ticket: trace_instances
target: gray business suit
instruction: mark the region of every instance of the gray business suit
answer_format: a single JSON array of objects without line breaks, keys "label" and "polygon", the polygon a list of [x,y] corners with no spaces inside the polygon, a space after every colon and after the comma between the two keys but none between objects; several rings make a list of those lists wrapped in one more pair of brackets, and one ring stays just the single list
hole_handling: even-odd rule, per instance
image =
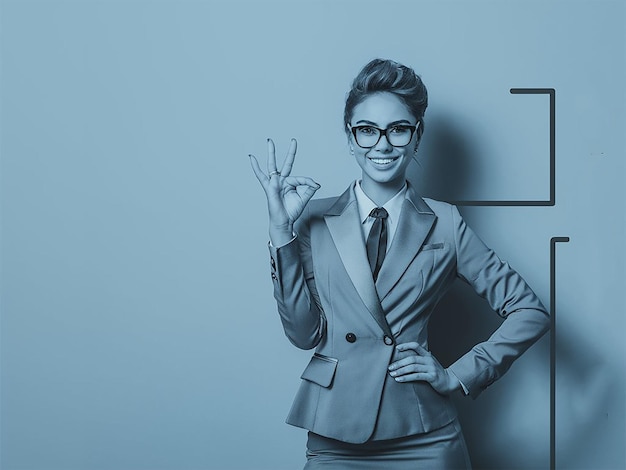
[{"label": "gray business suit", "polygon": [[479,344],[449,367],[474,397],[504,373],[515,359],[549,328],[549,314],[521,276],[498,258],[466,225],[455,207],[449,204],[419,197],[409,184],[395,236],[375,284],[373,280],[367,258],[352,184],[341,196],[310,201],[296,225],[297,237],[285,246],[270,249],[274,292],[285,333],[294,345],[304,349],[317,348],[302,376],[302,382],[286,422],[326,437],[351,443],[396,438],[438,429],[455,419],[456,411],[449,397],[439,394],[426,382],[397,383],[387,372],[388,364],[408,354],[396,351],[394,344],[415,341],[428,348],[427,327],[432,310],[457,277],[469,283],[505,321],[486,342]]}]

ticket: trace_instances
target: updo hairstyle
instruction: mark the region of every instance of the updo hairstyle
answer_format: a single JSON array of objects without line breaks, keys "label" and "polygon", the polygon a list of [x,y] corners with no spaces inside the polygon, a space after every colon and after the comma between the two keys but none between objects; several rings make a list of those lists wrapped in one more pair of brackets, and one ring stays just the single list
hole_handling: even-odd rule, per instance
[{"label": "updo hairstyle", "polygon": [[410,68],[391,60],[375,59],[363,67],[352,83],[352,87],[347,96],[344,111],[344,130],[350,136],[349,124],[356,106],[372,94],[379,92],[389,92],[398,96],[405,104],[418,121],[417,139],[420,140],[424,130],[424,115],[428,102],[427,90],[420,77]]}]

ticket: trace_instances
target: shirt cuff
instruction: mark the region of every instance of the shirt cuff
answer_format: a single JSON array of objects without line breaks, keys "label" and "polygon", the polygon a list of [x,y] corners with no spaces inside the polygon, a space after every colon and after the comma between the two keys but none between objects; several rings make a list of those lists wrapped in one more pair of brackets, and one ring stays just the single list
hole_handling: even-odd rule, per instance
[{"label": "shirt cuff", "polygon": [[467,388],[454,372],[449,368],[448,367],[448,372],[450,373],[458,380],[460,385],[461,385],[464,395],[469,395],[469,391]]},{"label": "shirt cuff", "polygon": [[293,238],[287,242],[278,246],[274,246],[271,241],[270,239],[269,243],[269,247],[273,248],[278,249],[289,244],[295,240],[297,236],[295,232],[292,232]]}]

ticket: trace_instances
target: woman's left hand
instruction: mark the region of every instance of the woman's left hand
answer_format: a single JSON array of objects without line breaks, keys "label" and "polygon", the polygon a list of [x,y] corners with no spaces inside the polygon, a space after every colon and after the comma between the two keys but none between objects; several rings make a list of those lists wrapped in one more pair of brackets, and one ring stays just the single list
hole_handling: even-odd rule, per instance
[{"label": "woman's left hand", "polygon": [[396,345],[396,350],[401,351],[413,350],[415,354],[404,358],[394,362],[389,366],[389,373],[397,382],[422,381],[426,381],[439,393],[446,395],[462,387],[457,377],[443,367],[432,355],[432,354],[416,342],[409,342]]}]

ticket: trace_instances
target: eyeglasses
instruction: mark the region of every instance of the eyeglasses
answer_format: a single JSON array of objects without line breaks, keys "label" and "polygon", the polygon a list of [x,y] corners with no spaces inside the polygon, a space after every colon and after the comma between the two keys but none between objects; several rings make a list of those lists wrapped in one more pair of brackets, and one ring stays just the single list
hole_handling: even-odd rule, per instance
[{"label": "eyeglasses", "polygon": [[386,129],[382,129],[368,125],[350,127],[352,133],[358,146],[362,148],[371,148],[377,145],[383,135],[386,137],[389,144],[395,147],[402,147],[408,145],[412,138],[413,134],[419,126],[419,122],[415,125],[396,125]]}]

